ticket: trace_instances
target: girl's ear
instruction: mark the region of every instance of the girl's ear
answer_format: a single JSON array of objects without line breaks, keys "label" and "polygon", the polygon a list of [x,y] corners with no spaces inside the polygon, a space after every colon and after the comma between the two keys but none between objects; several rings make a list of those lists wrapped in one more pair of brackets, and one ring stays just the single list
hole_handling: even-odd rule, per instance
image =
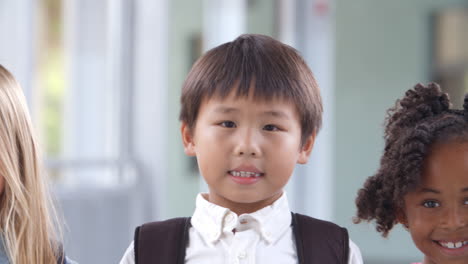
[{"label": "girl's ear", "polygon": [[403,208],[400,207],[396,209],[396,214],[397,222],[401,224],[407,229],[409,228],[409,227],[406,215]]},{"label": "girl's ear", "polygon": [[196,155],[195,148],[195,144],[194,144],[192,132],[188,126],[187,123],[183,122],[182,122],[180,130],[181,130],[181,134],[184,147],[184,151],[186,155],[190,156],[194,156]]},{"label": "girl's ear", "polygon": [[309,158],[313,148],[316,136],[316,135],[314,132],[312,135],[307,138],[307,139],[301,147],[299,154],[299,157],[297,163],[302,164],[306,164]]}]

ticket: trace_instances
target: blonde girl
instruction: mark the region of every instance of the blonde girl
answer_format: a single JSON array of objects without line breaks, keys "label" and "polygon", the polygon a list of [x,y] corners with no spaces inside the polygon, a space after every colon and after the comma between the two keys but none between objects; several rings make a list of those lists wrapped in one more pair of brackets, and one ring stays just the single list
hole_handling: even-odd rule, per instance
[{"label": "blonde girl", "polygon": [[68,263],[61,248],[58,224],[55,211],[52,205],[40,164],[38,149],[26,103],[21,87],[9,71],[0,65],[0,236],[1,240],[0,247],[0,264],[6,263],[25,264],[39,264]]}]

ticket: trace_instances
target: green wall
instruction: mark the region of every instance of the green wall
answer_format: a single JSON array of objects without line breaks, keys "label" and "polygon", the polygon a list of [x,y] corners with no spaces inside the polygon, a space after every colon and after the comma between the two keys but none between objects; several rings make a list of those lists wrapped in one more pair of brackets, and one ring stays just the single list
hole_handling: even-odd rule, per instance
[{"label": "green wall", "polygon": [[[186,156],[183,151],[179,129],[180,125],[178,120],[178,116],[180,108],[179,100],[181,88],[186,76],[192,65],[193,60],[197,58],[197,54],[192,52],[193,48],[191,41],[195,38],[201,38],[203,27],[203,0],[193,0],[189,1],[181,0],[170,1],[169,30],[169,73],[168,112],[169,114],[167,128],[169,137],[169,146],[168,153],[169,157],[168,176],[168,184],[167,211],[160,217],[163,218],[182,216],[188,216],[193,213],[195,202],[195,198],[200,189],[201,184],[197,171],[193,169],[195,160]],[[255,33],[273,35],[273,20],[274,16],[273,1],[267,0],[258,0],[249,2],[247,16],[247,28],[246,33]]]},{"label": "green wall", "polygon": [[168,150],[169,159],[168,170],[168,185],[167,212],[160,218],[166,218],[180,216],[189,216],[193,213],[195,197],[198,192],[198,178],[195,174],[191,173],[190,166],[190,160],[184,153],[179,130],[180,126],[178,118],[180,107],[179,101],[181,88],[187,74],[192,64],[192,49],[191,40],[202,33],[202,0],[193,0],[189,1],[181,0],[170,0],[169,31],[169,64],[168,111],[169,115],[167,128],[169,137]]},{"label": "green wall", "polygon": [[[383,123],[386,111],[404,92],[418,82],[427,83],[430,79],[431,44],[427,43],[431,40],[430,18],[434,11],[441,8],[467,4],[467,1],[455,0],[400,0],[386,1],[364,0],[336,0],[336,100],[335,104],[336,122],[336,163],[336,185],[335,216],[336,222],[349,228],[351,237],[360,247],[367,260],[380,260],[389,258],[395,260],[420,260],[421,255],[412,243],[409,234],[398,226],[387,239],[381,238],[374,230],[374,226],[365,224],[355,225],[351,223],[355,210],[354,200],[357,192],[367,177],[376,172],[383,147]],[[365,263],[379,263],[370,261]]]}]

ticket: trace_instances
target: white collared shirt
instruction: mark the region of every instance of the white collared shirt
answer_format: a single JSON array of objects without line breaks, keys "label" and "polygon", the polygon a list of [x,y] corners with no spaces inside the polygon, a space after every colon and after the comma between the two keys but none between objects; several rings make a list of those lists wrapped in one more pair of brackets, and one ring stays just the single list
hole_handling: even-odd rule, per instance
[{"label": "white collared shirt", "polygon": [[[185,262],[189,264],[222,263],[256,264],[285,263],[298,263],[294,236],[291,224],[291,215],[286,194],[285,193],[271,205],[250,214],[237,215],[228,209],[211,203],[204,198],[202,193],[198,195],[196,201],[196,208],[191,221],[192,226],[189,231],[189,241],[187,249]],[[359,248],[350,240],[349,245],[349,259],[348,264],[363,264]],[[134,264],[134,247],[132,242],[122,258],[120,264]]]}]

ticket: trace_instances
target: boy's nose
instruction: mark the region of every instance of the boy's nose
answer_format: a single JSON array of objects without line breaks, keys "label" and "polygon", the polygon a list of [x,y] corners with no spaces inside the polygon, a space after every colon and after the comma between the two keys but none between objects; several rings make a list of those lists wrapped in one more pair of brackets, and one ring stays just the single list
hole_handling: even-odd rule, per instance
[{"label": "boy's nose", "polygon": [[255,133],[247,130],[240,134],[238,139],[234,150],[234,154],[237,155],[241,156],[248,155],[253,157],[257,157],[261,154],[260,149],[258,145],[257,139],[255,137]]},{"label": "boy's nose", "polygon": [[[240,150],[239,155],[244,155],[245,154],[242,150],[241,152]],[[256,155],[255,152],[251,152],[250,155],[255,156]],[[248,154],[247,152],[246,154]]]}]

